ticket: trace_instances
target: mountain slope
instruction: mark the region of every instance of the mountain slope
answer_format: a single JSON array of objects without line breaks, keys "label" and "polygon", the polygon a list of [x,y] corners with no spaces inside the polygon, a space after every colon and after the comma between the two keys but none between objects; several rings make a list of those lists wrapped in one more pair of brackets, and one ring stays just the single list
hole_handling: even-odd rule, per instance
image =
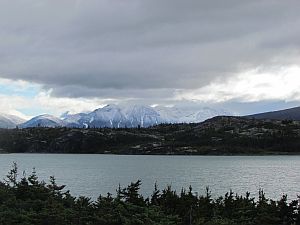
[{"label": "mountain slope", "polygon": [[282,120],[295,120],[300,121],[300,107],[297,107],[288,109],[281,110],[268,112],[251,115],[246,116],[246,117],[251,118],[259,119],[263,119]]},{"label": "mountain slope", "polygon": [[[141,105],[137,105],[121,106],[112,104],[95,110],[91,112],[87,113],[70,114],[69,112],[64,113],[59,118],[49,115],[41,115],[33,118],[19,126],[22,128],[43,126],[41,127],[59,127],[61,126],[81,128],[86,127],[92,127],[99,128],[103,127],[118,128],[126,127],[130,128],[135,127],[147,127],[165,123],[198,123],[215,116],[226,115],[231,115],[223,110],[217,110],[209,108],[202,108],[197,110],[173,107],[153,107]],[[15,126],[10,125],[10,128]]]},{"label": "mountain slope", "polygon": [[218,110],[207,107],[201,108],[196,110],[194,109],[182,109],[175,107],[155,107],[155,108],[160,115],[162,119],[163,120],[170,123],[198,123],[206,120],[207,119],[217,116],[228,116],[232,115],[232,114],[224,110]]},{"label": "mountain slope", "polygon": [[26,121],[24,120],[23,119],[13,115],[1,114],[0,115],[0,128],[14,128],[18,125],[24,122]]},{"label": "mountain slope", "polygon": [[138,105],[134,105],[129,107],[124,110],[125,116],[127,120],[127,124],[131,127],[136,127],[140,126],[143,127],[147,127],[155,125],[162,123],[166,121],[161,118],[160,115],[154,108],[145,106]]},{"label": "mountain slope", "polygon": [[45,114],[33,118],[26,122],[20,125],[21,128],[36,127],[60,127],[65,126],[65,123],[60,119],[51,115]]},{"label": "mountain slope", "polygon": [[81,119],[87,116],[87,114],[85,113],[71,114],[68,112],[65,113],[60,116],[60,118],[64,123],[66,126],[71,127],[83,127],[83,125],[81,123]]},{"label": "mountain slope", "polygon": [[121,113],[121,108],[120,108],[116,105],[108,105],[104,107],[97,109],[94,111],[82,117],[78,122],[82,125],[80,126],[99,127],[113,127],[117,128],[126,126],[126,118],[122,112]]}]

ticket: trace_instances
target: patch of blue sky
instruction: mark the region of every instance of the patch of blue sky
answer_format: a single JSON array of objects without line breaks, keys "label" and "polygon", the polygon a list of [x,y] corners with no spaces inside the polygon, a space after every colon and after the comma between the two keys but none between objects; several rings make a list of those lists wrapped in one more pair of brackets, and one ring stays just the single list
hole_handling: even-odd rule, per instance
[{"label": "patch of blue sky", "polygon": [[33,107],[29,108],[23,108],[17,109],[18,111],[27,116],[32,117],[39,115],[46,114],[50,113],[48,112],[46,112],[45,109],[43,109],[39,107]]},{"label": "patch of blue sky", "polygon": [[40,87],[38,85],[34,85],[28,84],[30,85],[23,86],[12,84],[1,84],[0,82],[0,94],[4,95],[13,96],[20,96],[28,98],[32,98],[36,96],[37,96],[40,91]]}]

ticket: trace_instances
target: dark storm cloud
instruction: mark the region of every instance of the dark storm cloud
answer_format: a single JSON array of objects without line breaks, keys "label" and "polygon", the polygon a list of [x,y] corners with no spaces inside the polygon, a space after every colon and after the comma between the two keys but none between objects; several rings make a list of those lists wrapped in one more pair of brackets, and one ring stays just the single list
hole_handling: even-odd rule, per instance
[{"label": "dark storm cloud", "polygon": [[141,0],[59,0],[38,0],[16,1],[0,0],[0,76],[12,79],[20,79],[40,83],[47,89],[53,89],[53,95],[75,97],[108,97],[112,98],[129,97],[146,98],[152,96],[171,97],[174,89],[195,89],[206,85],[216,79],[228,78],[237,72],[258,67],[268,68],[275,65],[299,63],[300,7],[299,1],[293,0],[281,1],[265,0],[243,1],[237,0],[217,1]]}]

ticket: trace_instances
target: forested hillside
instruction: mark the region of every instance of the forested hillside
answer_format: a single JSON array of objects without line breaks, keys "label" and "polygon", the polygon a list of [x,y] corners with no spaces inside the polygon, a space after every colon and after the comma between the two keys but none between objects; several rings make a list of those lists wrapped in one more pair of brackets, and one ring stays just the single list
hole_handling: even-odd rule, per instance
[{"label": "forested hillside", "polygon": [[202,123],[194,124],[164,124],[147,128],[121,128],[117,129],[107,128],[90,128],[86,129],[72,128],[47,128],[5,129],[0,129],[0,151],[4,153],[12,153],[31,152],[42,153],[46,152],[53,153],[102,153],[125,154],[296,154],[300,153],[300,122],[294,121],[260,120],[237,117],[216,117]]}]

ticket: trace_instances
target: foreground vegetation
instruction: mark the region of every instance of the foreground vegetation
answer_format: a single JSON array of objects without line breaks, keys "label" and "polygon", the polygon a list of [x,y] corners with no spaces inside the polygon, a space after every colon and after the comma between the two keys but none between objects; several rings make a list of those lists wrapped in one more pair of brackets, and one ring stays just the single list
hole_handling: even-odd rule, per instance
[{"label": "foreground vegetation", "polygon": [[193,194],[191,187],[188,191],[183,190],[178,194],[169,187],[160,192],[156,187],[150,198],[145,198],[139,194],[140,181],[131,184],[125,188],[118,187],[115,197],[110,194],[105,196],[101,196],[95,201],[91,201],[91,199],[86,197],[81,197],[75,198],[68,191],[64,191],[65,187],[56,184],[54,177],[50,177],[50,184],[39,180],[34,170],[31,176],[18,178],[18,171],[15,164],[4,181],[0,183],[0,224],[7,225],[19,224],[26,225],[36,224],[51,225],[65,225],[69,224],[84,225],[144,225],[183,225],[187,224],[202,225],[296,225],[300,224],[300,205],[298,200],[287,202],[287,196],[284,196],[278,201],[271,200],[266,198],[264,192],[260,191],[258,200],[251,198],[249,192],[244,196],[235,195],[231,192],[223,196],[212,200],[209,189],[204,197]]},{"label": "foreground vegetation", "polygon": [[22,129],[0,129],[0,152],[5,153],[20,153],[24,152],[37,153],[100,153],[123,154],[180,154],[203,155],[263,154],[300,154],[300,121],[294,121],[258,120],[249,118],[237,117],[216,117],[202,123],[196,124],[164,124],[146,128],[92,128],[84,129],[59,127],[61,128],[45,128],[41,127]]}]

